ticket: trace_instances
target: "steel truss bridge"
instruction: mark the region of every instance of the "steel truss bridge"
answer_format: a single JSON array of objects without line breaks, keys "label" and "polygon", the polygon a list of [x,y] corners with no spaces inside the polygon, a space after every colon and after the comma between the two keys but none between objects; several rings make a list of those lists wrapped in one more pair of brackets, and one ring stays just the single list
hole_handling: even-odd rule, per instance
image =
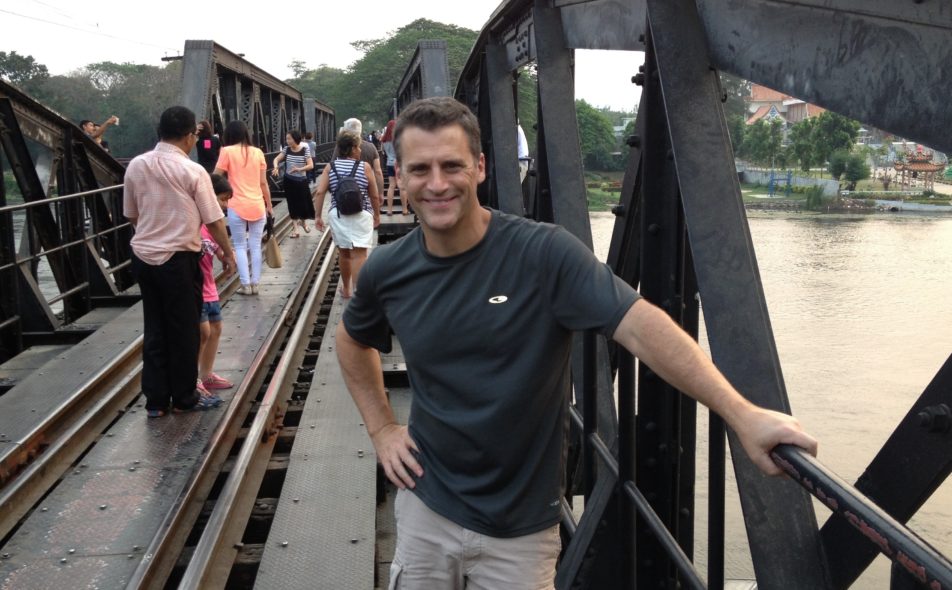
[{"label": "steel truss bridge", "polygon": [[[564,226],[592,246],[573,93],[574,49],[643,51],[646,59],[638,71],[617,73],[643,87],[608,259],[613,270],[697,337],[700,298],[714,361],[734,385],[762,407],[791,411],[745,214],[723,111],[718,71],[728,72],[937,149],[952,152],[951,79],[943,73],[952,56],[952,7],[936,2],[785,0],[511,0],[501,3],[483,27],[453,94],[478,114],[488,169],[479,197],[487,206]],[[778,447],[774,457],[796,481],[762,478],[720,421],[711,419],[708,507],[696,506],[696,405],[599,336],[578,334],[573,359],[572,443],[566,477],[570,487],[563,505],[563,552],[556,578],[557,588],[724,588],[724,439],[730,446],[758,588],[848,588],[880,552],[894,561],[891,588],[952,588],[951,562],[903,526],[952,471],[952,356],[904,416],[895,416],[895,431],[856,482],[846,482],[796,449]],[[7,355],[44,342],[78,340],[94,328],[76,329],[74,321],[100,306],[123,306],[135,300],[135,288],[127,274],[129,229],[120,216],[122,167],[72,125],[8,85],[0,85],[0,137],[25,203],[11,207],[0,192],[0,340]],[[186,43],[183,102],[217,127],[240,117],[266,152],[275,152],[288,128],[303,127],[330,143],[336,127],[332,109],[300,96],[299,92],[210,41]],[[439,40],[422,42],[395,89],[394,113],[419,97],[451,93]],[[535,166],[525,186],[520,188],[514,131],[519,111],[537,114]],[[707,572],[693,567],[695,511],[708,510]],[[536,104],[518,104],[515,80],[530,63],[535,73]],[[59,292],[51,298],[40,289],[38,268],[46,264]],[[810,493],[832,511],[819,525]],[[584,510],[577,519],[571,503],[584,495]],[[618,375],[619,407],[615,407],[611,384]],[[46,147],[34,157],[26,139]],[[22,217],[28,231],[13,230]]]}]

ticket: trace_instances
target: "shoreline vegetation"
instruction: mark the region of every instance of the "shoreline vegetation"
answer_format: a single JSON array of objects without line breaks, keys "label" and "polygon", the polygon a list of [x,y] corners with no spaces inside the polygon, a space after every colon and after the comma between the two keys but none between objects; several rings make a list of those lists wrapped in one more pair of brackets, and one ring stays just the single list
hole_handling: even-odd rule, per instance
[{"label": "shoreline vegetation", "polygon": [[[794,187],[788,192],[781,188],[772,195],[765,185],[741,183],[741,190],[745,208],[749,212],[783,212],[805,214],[890,214],[943,215],[952,214],[952,195],[936,191],[909,191],[904,194],[882,194],[873,183],[858,186],[856,191],[833,197],[823,196],[820,190],[811,191],[809,187]],[[589,212],[610,212],[612,207],[618,203],[624,172],[586,172],[586,187]],[[952,187],[936,185],[939,190],[952,192]]]}]

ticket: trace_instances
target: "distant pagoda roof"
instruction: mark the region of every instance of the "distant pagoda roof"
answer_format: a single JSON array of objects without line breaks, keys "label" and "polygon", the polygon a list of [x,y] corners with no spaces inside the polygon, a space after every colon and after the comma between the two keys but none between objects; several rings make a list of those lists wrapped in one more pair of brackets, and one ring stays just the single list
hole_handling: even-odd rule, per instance
[{"label": "distant pagoda roof", "polygon": [[932,159],[933,154],[930,152],[926,152],[918,145],[916,151],[907,153],[905,162],[900,161],[894,162],[894,168],[898,171],[906,170],[920,172],[937,172],[944,169],[946,165],[933,162]]}]

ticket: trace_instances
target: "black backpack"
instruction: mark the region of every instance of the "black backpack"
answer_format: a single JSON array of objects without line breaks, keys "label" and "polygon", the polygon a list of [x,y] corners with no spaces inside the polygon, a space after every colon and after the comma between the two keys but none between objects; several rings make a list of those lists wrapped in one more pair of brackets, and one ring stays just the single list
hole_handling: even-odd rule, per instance
[{"label": "black backpack", "polygon": [[363,195],[358,181],[355,177],[357,167],[363,163],[359,160],[354,163],[350,173],[341,179],[337,173],[333,161],[330,165],[329,173],[334,175],[337,180],[337,186],[334,192],[334,197],[337,209],[338,217],[342,215],[351,215],[359,213],[363,210]]}]

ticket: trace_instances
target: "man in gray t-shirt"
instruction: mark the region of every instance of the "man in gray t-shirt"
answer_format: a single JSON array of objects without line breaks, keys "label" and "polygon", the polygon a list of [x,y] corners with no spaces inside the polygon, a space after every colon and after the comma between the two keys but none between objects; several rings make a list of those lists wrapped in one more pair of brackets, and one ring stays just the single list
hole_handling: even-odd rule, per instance
[{"label": "man in gray t-shirt", "polygon": [[[551,587],[559,551],[558,526],[567,415],[571,337],[575,330],[596,329],[621,344],[675,387],[717,411],[735,431],[753,461],[767,474],[780,473],[767,454],[778,443],[798,444],[815,454],[817,444],[792,417],[753,406],[733,388],[694,342],[666,314],[637,295],[565,230],[488,210],[479,205],[475,188],[486,177],[477,121],[465,105],[446,97],[417,101],[402,113],[395,128],[396,170],[402,190],[420,220],[420,227],[402,240],[375,250],[361,271],[356,291],[337,330],[337,348],[344,379],[361,413],[385,473],[397,487],[397,543],[392,574],[400,577],[401,588],[459,588],[464,577],[479,587]],[[409,427],[397,424],[384,391],[378,350],[389,351],[391,329],[400,341],[406,360],[413,396]]]}]

